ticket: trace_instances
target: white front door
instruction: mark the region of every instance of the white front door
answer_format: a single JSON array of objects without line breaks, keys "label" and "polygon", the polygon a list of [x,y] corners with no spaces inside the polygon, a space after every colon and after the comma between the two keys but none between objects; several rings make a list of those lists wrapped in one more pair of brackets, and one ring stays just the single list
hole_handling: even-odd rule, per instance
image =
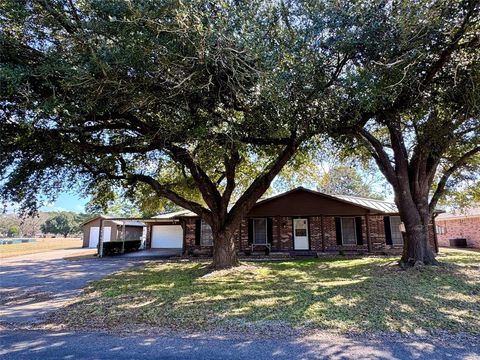
[{"label": "white front door", "polygon": [[151,243],[151,248],[174,248],[179,249],[183,248],[183,228],[179,225],[159,225],[157,226],[152,226]]},{"label": "white front door", "polygon": [[99,238],[99,227],[92,227],[90,228],[89,239],[89,247],[92,248],[96,248],[98,244]]},{"label": "white front door", "polygon": [[309,250],[308,231],[308,219],[307,219],[301,218],[303,219],[293,219],[294,231],[294,250]]}]

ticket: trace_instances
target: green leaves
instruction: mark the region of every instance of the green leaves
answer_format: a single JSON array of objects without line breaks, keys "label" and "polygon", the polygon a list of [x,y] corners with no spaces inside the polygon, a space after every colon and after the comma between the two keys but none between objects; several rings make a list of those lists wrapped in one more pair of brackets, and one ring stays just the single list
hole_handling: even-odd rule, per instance
[{"label": "green leaves", "polygon": [[81,232],[81,228],[82,222],[85,220],[85,216],[69,212],[61,212],[46,220],[44,224],[41,225],[41,231],[45,234],[60,234],[66,237],[70,234],[75,234]]}]

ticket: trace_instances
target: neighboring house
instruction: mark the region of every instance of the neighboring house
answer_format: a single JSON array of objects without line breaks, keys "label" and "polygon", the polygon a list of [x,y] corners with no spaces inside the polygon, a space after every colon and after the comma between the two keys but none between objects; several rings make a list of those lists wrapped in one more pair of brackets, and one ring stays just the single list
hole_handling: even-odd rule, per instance
[{"label": "neighboring house", "polygon": [[[400,228],[401,221],[395,203],[352,196],[329,195],[299,187],[282,194],[258,201],[242,222],[235,234],[234,240],[238,251],[242,252],[269,250],[275,252],[303,253],[336,251],[357,252],[381,252],[399,251],[403,245],[403,238]],[[148,226],[146,242],[146,248],[182,248],[185,254],[210,253],[212,246],[212,234],[210,226],[193,213],[187,210],[161,215],[144,221]],[[430,239],[432,247],[438,251],[433,223],[430,228]]]},{"label": "neighboring house", "polygon": [[440,246],[450,246],[450,239],[466,239],[466,243],[467,247],[476,248],[480,249],[480,207],[468,208],[464,213],[457,212],[440,214],[435,220],[438,236],[438,242]]},{"label": "neighboring house", "polygon": [[83,247],[95,248],[98,244],[100,235],[100,223],[103,218],[102,227],[103,242],[112,242],[126,240],[126,241],[133,240],[141,240],[144,234],[144,227],[146,226],[143,222],[135,221],[123,221],[113,220],[106,216],[99,216],[83,223]]}]

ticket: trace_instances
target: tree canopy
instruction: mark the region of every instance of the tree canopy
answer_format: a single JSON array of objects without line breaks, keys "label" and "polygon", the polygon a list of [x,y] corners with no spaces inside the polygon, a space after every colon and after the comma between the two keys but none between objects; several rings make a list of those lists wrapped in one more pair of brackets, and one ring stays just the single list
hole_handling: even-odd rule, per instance
[{"label": "tree canopy", "polygon": [[7,200],[21,203],[24,210],[35,210],[40,194],[54,194],[63,187],[78,183],[88,193],[95,193],[99,202],[111,200],[117,190],[148,201],[163,198],[198,214],[211,225],[215,237],[214,262],[223,267],[236,262],[231,237],[242,217],[268,188],[273,179],[303,144],[325,124],[334,98],[332,89],[344,64],[333,34],[330,43],[314,44],[315,35],[308,27],[290,24],[284,5],[265,2],[156,1],[152,2],[101,1],[73,2],[32,0],[22,4],[11,0],[2,10],[1,71],[2,91],[0,130],[3,134],[0,152],[0,167],[4,180],[2,195]]},{"label": "tree canopy", "polygon": [[131,200],[140,199],[153,213],[160,197],[196,213],[211,225],[214,236],[214,267],[228,267],[237,263],[232,237],[242,218],[299,150],[307,152],[321,143],[314,136],[329,134],[355,156],[370,155],[395,191],[395,200],[408,234],[403,259],[405,263],[435,263],[428,245],[428,225],[436,205],[454,174],[478,176],[479,130],[479,4],[478,0],[371,2],[343,1],[188,1],[127,1],[5,0],[0,11],[0,89],[0,170],[1,194],[4,200],[21,203],[26,212],[37,209],[40,194],[54,196],[61,188],[76,186],[95,197],[95,203],[106,205],[119,193]]},{"label": "tree canopy", "polygon": [[374,16],[377,20],[377,26],[360,39],[363,49],[357,53],[356,61],[349,67],[343,86],[345,100],[339,109],[339,124],[333,134],[344,140],[348,151],[357,156],[365,154],[374,158],[379,168],[394,190],[396,203],[405,226],[407,235],[402,260],[403,264],[424,263],[436,263],[428,243],[428,228],[438,202],[446,190],[454,185],[457,179],[468,177],[475,182],[479,182],[480,166],[480,92],[478,88],[480,81],[480,5],[478,1],[458,1],[410,2],[382,3]]}]

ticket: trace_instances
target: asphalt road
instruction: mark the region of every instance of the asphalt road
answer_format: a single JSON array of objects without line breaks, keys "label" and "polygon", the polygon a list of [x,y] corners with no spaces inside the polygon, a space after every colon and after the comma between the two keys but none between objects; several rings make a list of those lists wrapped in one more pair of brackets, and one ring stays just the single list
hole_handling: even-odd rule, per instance
[{"label": "asphalt road", "polygon": [[320,336],[301,339],[285,340],[259,340],[255,341],[194,337],[158,336],[139,335],[124,337],[95,333],[61,333],[37,331],[1,331],[0,336],[0,358],[4,360],[13,359],[125,359],[439,359],[480,359],[478,345],[468,344],[452,345],[414,340],[377,340],[359,339],[355,340],[337,336],[324,337]]}]

